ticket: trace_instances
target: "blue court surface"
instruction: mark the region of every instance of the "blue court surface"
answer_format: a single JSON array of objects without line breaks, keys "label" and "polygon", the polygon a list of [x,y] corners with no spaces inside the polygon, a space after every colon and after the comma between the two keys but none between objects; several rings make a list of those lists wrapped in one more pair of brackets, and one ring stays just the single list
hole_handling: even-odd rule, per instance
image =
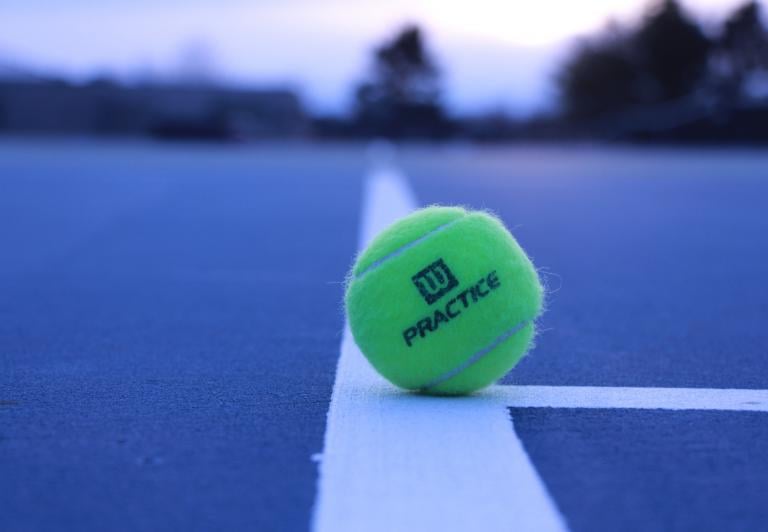
[{"label": "blue court surface", "polygon": [[[403,147],[383,170],[366,145],[184,145],[120,142],[0,141],[0,531],[309,530],[623,530],[766,530],[768,513],[768,152],[745,149],[638,148],[589,146]],[[345,327],[342,299],[345,276],[358,248],[390,220],[418,205],[457,204],[493,210],[504,220],[543,274],[549,291],[535,349],[495,388],[468,398],[429,398],[398,392],[370,371]]]}]

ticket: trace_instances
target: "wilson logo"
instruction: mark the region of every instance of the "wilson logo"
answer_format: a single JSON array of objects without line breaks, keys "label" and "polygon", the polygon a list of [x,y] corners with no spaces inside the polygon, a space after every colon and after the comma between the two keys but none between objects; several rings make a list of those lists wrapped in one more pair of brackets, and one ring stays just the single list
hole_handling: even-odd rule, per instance
[{"label": "wilson logo", "polygon": [[434,303],[458,285],[458,281],[445,263],[441,258],[420,271],[411,278],[413,282],[428,305],[430,305]]}]

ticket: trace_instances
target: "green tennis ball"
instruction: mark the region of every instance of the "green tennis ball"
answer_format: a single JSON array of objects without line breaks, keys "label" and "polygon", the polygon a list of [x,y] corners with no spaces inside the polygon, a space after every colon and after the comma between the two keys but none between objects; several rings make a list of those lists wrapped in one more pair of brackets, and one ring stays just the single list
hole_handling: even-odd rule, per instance
[{"label": "green tennis ball", "polygon": [[380,234],[358,258],[349,276],[345,297],[348,320],[356,343],[376,370],[394,384],[405,389],[440,395],[466,394],[492,384],[514,367],[531,345],[535,330],[535,320],[542,310],[542,287],[533,264],[499,219],[486,213],[459,208],[434,206],[417,211],[397,222]]}]

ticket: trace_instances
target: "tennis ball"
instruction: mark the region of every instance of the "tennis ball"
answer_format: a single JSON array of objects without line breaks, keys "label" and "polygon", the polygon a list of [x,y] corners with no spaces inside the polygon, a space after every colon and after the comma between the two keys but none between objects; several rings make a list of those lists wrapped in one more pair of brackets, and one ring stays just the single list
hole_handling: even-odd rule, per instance
[{"label": "tennis ball", "polygon": [[455,207],[434,206],[417,211],[395,223],[376,237],[357,259],[348,278],[345,299],[348,321],[357,345],[377,371],[394,384],[405,389],[440,395],[466,394],[493,383],[514,367],[530,346],[535,333],[535,320],[542,310],[542,287],[533,264],[499,219],[487,213]]}]

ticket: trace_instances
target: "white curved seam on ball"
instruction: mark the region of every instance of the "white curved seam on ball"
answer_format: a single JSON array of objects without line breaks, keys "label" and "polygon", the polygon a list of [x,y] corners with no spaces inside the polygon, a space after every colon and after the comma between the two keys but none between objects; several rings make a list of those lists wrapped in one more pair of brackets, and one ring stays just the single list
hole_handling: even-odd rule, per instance
[{"label": "white curved seam on ball", "polygon": [[436,227],[418,238],[405,244],[394,251],[375,261],[354,276],[354,280],[359,280],[362,276],[379,267],[384,263],[398,256],[409,249],[435,234],[440,232],[464,218],[464,216],[461,217]]},{"label": "white curved seam on ball", "polygon": [[506,340],[530,324],[533,320],[525,320],[518,323],[497,337],[488,345],[477,351],[461,364],[441,375],[419,388],[419,390],[424,391],[428,390],[458,375],[477,362],[488,354]]}]

